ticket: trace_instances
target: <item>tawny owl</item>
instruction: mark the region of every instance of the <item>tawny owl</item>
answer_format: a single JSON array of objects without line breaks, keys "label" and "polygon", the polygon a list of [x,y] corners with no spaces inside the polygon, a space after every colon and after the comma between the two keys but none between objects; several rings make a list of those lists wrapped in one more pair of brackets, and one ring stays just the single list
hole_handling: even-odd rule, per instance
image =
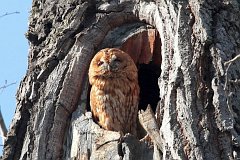
[{"label": "tawny owl", "polygon": [[118,131],[123,134],[130,133],[136,136],[136,124],[138,109],[139,96],[139,92],[138,77],[137,68],[132,59],[128,54],[118,49],[114,48],[107,48],[98,52],[94,57],[91,62],[89,70],[89,81],[92,86],[90,94],[90,104],[94,119],[98,122],[101,127],[107,130]]}]

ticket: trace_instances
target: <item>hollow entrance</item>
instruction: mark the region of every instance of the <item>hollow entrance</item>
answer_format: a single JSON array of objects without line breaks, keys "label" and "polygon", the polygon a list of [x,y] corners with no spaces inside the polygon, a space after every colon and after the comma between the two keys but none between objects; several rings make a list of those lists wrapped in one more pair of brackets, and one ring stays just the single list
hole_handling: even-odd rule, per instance
[{"label": "hollow entrance", "polygon": [[116,28],[108,33],[103,41],[101,46],[97,50],[97,51],[104,48],[119,48],[127,53],[131,56],[138,68],[138,74],[140,90],[140,96],[139,109],[146,109],[147,105],[150,104],[154,112],[156,110],[157,104],[160,99],[159,97],[159,93],[158,78],[160,77],[161,69],[161,60],[162,62],[161,53],[161,42],[159,34],[157,30],[150,25],[143,23],[138,23],[125,24],[121,26]]},{"label": "hollow entrance", "polygon": [[156,111],[157,104],[160,99],[159,97],[159,93],[158,78],[160,77],[161,69],[161,43],[159,35],[156,29],[152,28],[149,27],[135,34],[129,38],[124,42],[120,48],[121,49],[127,53],[129,53],[134,60],[138,68],[138,75],[140,90],[140,96],[139,109],[143,109],[145,110],[148,104],[150,104],[154,112]]}]

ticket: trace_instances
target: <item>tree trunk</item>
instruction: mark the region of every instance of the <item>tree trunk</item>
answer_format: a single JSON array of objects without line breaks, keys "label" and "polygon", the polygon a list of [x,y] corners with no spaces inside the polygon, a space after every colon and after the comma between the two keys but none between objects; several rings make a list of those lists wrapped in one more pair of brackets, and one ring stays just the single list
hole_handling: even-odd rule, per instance
[{"label": "tree trunk", "polygon": [[[28,71],[19,88],[17,95],[17,107],[4,147],[3,159],[48,159],[172,159],[240,159],[240,85],[240,40],[240,0],[187,1],[167,0],[124,0],[118,1],[114,0],[102,1],[97,0],[41,1],[33,0],[28,31],[26,35],[30,43]],[[157,90],[153,95],[159,97],[158,92],[160,88],[160,98],[155,118],[149,108],[144,112],[139,113],[139,120],[151,140],[150,145],[145,141],[128,134],[122,137],[118,132],[104,130],[93,121],[88,102],[89,84],[87,74],[90,61],[96,52],[105,47],[118,47],[128,52],[132,57],[141,70],[141,64],[148,64],[154,72],[159,74]],[[143,79],[149,78],[144,72]],[[155,103],[151,104],[155,112]]]}]

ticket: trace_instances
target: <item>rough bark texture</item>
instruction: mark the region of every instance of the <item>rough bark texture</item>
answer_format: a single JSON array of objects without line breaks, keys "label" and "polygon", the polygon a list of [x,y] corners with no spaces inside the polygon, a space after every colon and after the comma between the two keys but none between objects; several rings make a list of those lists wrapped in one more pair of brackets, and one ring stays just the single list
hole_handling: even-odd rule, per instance
[{"label": "rough bark texture", "polygon": [[[30,43],[28,71],[19,88],[17,95],[17,107],[4,148],[3,159],[48,159],[171,159],[240,159],[240,70],[240,57],[240,4],[239,0],[180,1],[176,0],[111,0],[107,1],[93,0],[60,0],[56,1],[46,0],[41,1],[33,0],[33,4],[30,18],[29,29],[26,35]],[[88,105],[88,91],[89,85],[87,75],[88,66],[94,54],[100,49],[106,47],[119,47],[126,50],[132,51],[134,47],[141,49],[132,54],[136,62],[140,63],[142,49],[147,49],[143,54],[141,63],[148,63],[151,57],[158,54],[151,53],[154,47],[161,45],[161,61],[161,75],[159,79],[160,99],[155,119],[150,112],[142,115],[144,127],[152,139],[153,145],[147,145],[144,141],[140,141],[131,135],[120,136],[119,133],[104,130],[94,123],[90,113],[85,111]],[[159,34],[161,43],[152,43],[151,33],[157,30]]]},{"label": "rough bark texture", "polygon": [[7,130],[2,114],[0,109],[0,131],[2,139],[3,145],[5,141],[5,140],[7,136]]}]

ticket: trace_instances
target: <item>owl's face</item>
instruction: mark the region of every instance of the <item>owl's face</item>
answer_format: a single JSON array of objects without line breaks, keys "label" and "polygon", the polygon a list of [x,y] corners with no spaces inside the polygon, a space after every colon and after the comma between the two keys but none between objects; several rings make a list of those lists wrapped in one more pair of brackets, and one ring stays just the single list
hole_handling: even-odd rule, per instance
[{"label": "owl's face", "polygon": [[96,54],[91,62],[89,70],[89,78],[91,81],[91,78],[117,78],[122,76],[126,76],[125,74],[132,71],[137,72],[137,69],[131,57],[126,53],[118,49],[114,48],[107,48],[100,51]]}]

